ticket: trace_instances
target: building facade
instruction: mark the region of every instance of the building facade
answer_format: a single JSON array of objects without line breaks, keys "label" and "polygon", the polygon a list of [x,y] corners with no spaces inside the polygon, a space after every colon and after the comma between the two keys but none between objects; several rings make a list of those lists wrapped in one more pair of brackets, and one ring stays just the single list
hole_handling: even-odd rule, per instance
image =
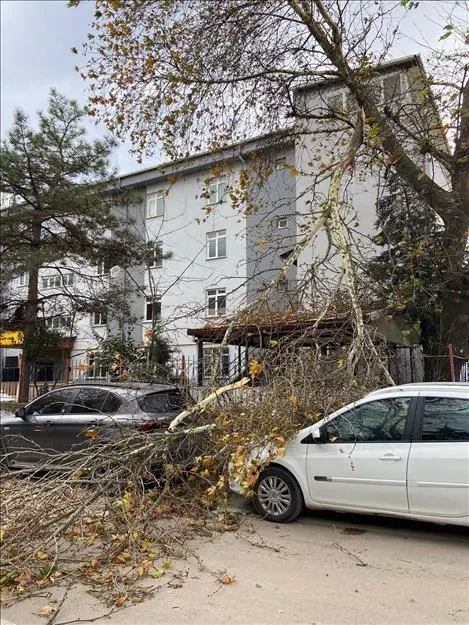
[{"label": "building facade", "polygon": [[[103,309],[90,315],[75,315],[66,309],[45,311],[46,325],[63,332],[69,339],[59,362],[53,363],[54,375],[66,380],[103,377],[96,353],[101,339],[110,333],[123,332],[138,343],[144,341],[149,331],[156,328],[168,338],[176,358],[195,364],[188,376],[194,380],[200,354],[194,341],[187,333],[188,329],[219,323],[260,298],[304,235],[304,229],[314,216],[320,213],[328,196],[331,169],[350,134],[350,129],[340,121],[341,114],[351,110],[353,103],[343,86],[335,80],[299,89],[295,96],[300,117],[308,118],[310,112],[333,115],[326,120],[310,120],[299,123],[289,139],[278,135],[259,137],[216,153],[201,154],[185,159],[121,176],[115,181],[118,187],[132,190],[134,199],[124,215],[155,254],[146,266],[109,267],[102,263],[94,267],[68,266],[66,258],[60,267],[42,270],[40,280],[41,294],[63,289],[95,289],[112,282],[121,285],[127,298],[130,313],[126,319],[115,319]],[[341,255],[332,249],[326,233],[322,232],[305,249],[265,298],[267,311],[290,308],[301,298],[308,304],[334,289],[343,274]],[[381,165],[359,162],[343,193],[344,220],[354,236],[352,243],[358,256],[366,258],[376,252],[372,237],[376,234],[376,204],[381,184]],[[373,83],[383,104],[405,111],[416,106],[423,84],[423,71],[419,57],[408,57],[383,66]],[[233,348],[226,348],[222,366],[227,379],[241,356]],[[446,174],[430,162],[421,161],[425,171],[444,183]],[[4,372],[21,350],[18,346],[2,353]],[[27,287],[27,275],[21,275],[10,286],[20,297]],[[205,343],[203,356],[207,375],[215,347]]]}]

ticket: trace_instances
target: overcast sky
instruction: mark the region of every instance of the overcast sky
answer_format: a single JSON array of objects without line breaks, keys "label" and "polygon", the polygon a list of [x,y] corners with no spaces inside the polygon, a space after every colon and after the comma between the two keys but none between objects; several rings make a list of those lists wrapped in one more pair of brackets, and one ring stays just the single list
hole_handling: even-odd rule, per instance
[{"label": "overcast sky", "polygon": [[[83,105],[86,101],[85,85],[73,68],[78,58],[71,53],[72,46],[80,47],[88,31],[94,8],[94,2],[84,2],[78,8],[70,9],[63,0],[0,0],[1,20],[1,134],[3,138],[11,123],[14,110],[19,107],[33,118],[37,110],[46,108],[49,88],[54,86],[67,97],[76,99]],[[405,34],[393,49],[393,56],[398,57],[419,52],[425,54],[425,44],[435,45],[441,33],[442,22],[438,14],[443,7],[447,9],[451,2],[421,2],[418,10],[413,12],[406,22]],[[159,161],[158,155],[140,166],[128,153],[128,147],[122,145],[115,153],[114,164],[120,172],[127,172]],[[93,135],[102,135],[105,131],[103,127],[94,127],[90,125]]]}]

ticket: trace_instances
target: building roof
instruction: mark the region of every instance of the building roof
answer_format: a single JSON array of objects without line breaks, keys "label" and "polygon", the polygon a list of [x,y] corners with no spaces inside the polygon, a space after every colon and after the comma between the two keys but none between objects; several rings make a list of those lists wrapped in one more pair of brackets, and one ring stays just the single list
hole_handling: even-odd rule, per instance
[{"label": "building roof", "polygon": [[[395,59],[382,63],[376,67],[377,74],[389,72],[407,67],[417,66],[424,74],[424,67],[420,54],[412,55]],[[330,78],[326,79],[321,79],[314,82],[306,83],[296,88],[294,92],[299,92],[308,90],[315,90],[341,83],[343,82],[341,78]]]}]

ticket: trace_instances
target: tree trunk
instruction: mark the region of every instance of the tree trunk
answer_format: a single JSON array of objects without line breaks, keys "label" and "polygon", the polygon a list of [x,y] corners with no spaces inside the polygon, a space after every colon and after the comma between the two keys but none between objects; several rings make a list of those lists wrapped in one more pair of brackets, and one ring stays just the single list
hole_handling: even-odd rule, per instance
[{"label": "tree trunk", "polygon": [[36,334],[38,315],[38,288],[40,261],[39,260],[39,253],[41,242],[41,222],[33,218],[32,227],[32,239],[31,243],[33,259],[29,272],[28,295],[25,307],[25,311],[23,331],[23,339],[22,374],[19,381],[18,400],[21,403],[27,403],[29,399],[29,391],[30,387],[32,366],[34,363],[31,357],[31,348]]}]

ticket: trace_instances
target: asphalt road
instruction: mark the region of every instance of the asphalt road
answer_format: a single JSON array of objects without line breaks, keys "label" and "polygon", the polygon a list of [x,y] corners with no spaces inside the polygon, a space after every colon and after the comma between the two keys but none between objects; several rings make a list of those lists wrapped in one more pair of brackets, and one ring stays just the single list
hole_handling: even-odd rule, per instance
[{"label": "asphalt road", "polygon": [[[249,513],[249,508],[241,503],[243,518],[239,531],[219,534],[191,545],[193,555],[177,562],[170,576],[157,580],[159,585],[150,599],[115,613],[99,622],[114,625],[174,625],[178,624],[205,625],[257,625],[338,624],[415,625],[469,623],[469,529],[349,514],[305,512],[298,521],[287,525],[268,523]],[[81,622],[105,614],[108,610],[81,587],[75,587],[70,593],[55,621],[55,625],[72,621]],[[34,614],[44,603],[44,599],[34,598],[3,611],[2,615],[17,625],[44,624],[45,618]],[[231,584],[221,584],[219,579],[224,575],[234,579]],[[55,598],[59,601],[64,591],[56,589]]]}]

